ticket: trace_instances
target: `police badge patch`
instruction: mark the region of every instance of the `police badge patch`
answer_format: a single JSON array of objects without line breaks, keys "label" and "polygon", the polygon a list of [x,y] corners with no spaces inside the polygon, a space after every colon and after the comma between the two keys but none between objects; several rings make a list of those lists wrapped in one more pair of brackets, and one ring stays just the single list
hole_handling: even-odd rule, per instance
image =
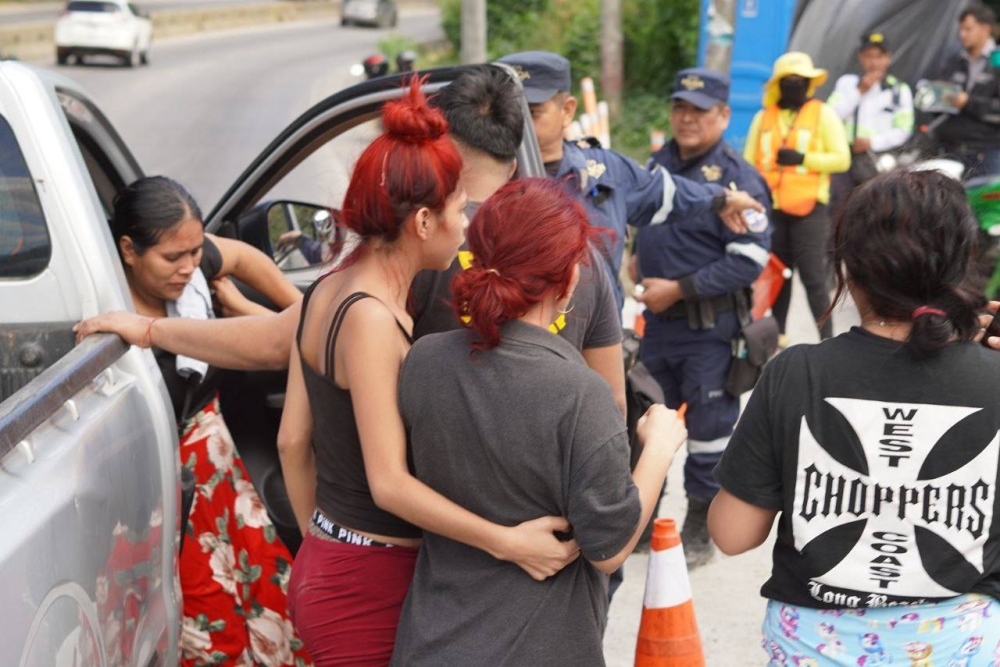
[{"label": "police badge patch", "polygon": [[705,88],[705,83],[701,77],[694,75],[688,75],[679,82],[686,90],[691,91],[697,90]]},{"label": "police badge patch", "polygon": [[720,166],[716,165],[702,165],[701,170],[705,179],[710,182],[714,182],[719,181],[722,177],[722,170]]},{"label": "police badge patch", "polygon": [[588,176],[594,179],[598,179],[607,171],[607,166],[592,159],[588,159],[586,163]]}]

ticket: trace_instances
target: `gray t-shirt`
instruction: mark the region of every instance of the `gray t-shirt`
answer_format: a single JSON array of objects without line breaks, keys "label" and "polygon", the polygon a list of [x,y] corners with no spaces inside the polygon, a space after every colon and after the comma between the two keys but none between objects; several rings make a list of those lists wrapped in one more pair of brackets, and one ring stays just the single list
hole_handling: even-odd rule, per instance
[{"label": "gray t-shirt", "polygon": [[[572,310],[553,325],[552,329],[579,350],[606,347],[622,343],[622,331],[613,284],[605,267],[607,263],[594,251],[586,264],[581,264],[580,279],[571,302]],[[451,282],[454,276],[466,267],[472,258],[467,245],[463,243],[459,255],[446,271],[425,270],[418,273],[411,286],[411,309],[414,321],[413,335],[416,340],[428,334],[462,329],[462,324],[455,316],[452,305]],[[469,201],[465,210],[467,217],[472,221],[481,204]]]},{"label": "gray t-shirt", "polygon": [[470,343],[476,335],[463,330],[431,335],[417,341],[408,355],[400,375],[400,408],[409,433],[416,476],[452,501],[489,520],[507,526],[548,515],[566,516],[584,555],[550,579],[538,583],[512,563],[496,560],[487,553],[427,532],[400,621],[392,665],[603,665],[602,639],[608,607],[607,578],[587,561],[611,558],[627,544],[640,519],[640,500],[629,471],[629,449],[624,423],[606,381],[585,366],[582,356],[569,342],[541,328],[514,320],[501,327],[501,345],[489,351],[472,353]]}]

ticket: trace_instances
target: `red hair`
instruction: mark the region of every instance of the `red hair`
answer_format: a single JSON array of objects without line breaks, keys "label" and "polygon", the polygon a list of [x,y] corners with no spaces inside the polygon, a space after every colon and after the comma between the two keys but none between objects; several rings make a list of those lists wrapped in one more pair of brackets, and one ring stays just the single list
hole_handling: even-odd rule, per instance
[{"label": "red hair", "polygon": [[[437,213],[443,209],[448,198],[457,189],[462,163],[461,158],[453,142],[447,135],[448,125],[442,113],[429,105],[421,90],[423,79],[414,75],[407,84],[409,89],[402,98],[388,102],[383,106],[382,117],[383,133],[364,150],[355,167],[344,200],[341,213],[343,225],[361,237],[361,244],[338,268],[343,268],[353,262],[372,239],[390,243],[397,241],[405,221],[420,208],[426,207]],[[340,248],[334,247],[334,257]]]},{"label": "red hair", "polygon": [[456,274],[452,282],[453,301],[458,318],[468,317],[471,327],[481,338],[472,344],[475,350],[489,350],[500,343],[499,327],[505,322],[522,316],[552,292],[562,295],[568,290],[575,265],[589,259],[589,243],[599,232],[588,224],[586,212],[559,182],[540,178],[528,178],[507,183],[486,201],[478,211],[467,232],[467,241],[474,258],[470,268]]}]

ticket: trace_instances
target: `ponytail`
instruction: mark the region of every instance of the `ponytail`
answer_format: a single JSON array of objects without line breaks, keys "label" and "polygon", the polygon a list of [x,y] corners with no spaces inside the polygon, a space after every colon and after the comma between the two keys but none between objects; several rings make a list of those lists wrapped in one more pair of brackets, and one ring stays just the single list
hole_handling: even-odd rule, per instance
[{"label": "ponytail", "polygon": [[547,179],[531,178],[507,183],[482,205],[468,231],[468,245],[474,257],[472,267],[455,275],[452,284],[453,299],[457,317],[467,320],[480,339],[472,344],[475,350],[489,350],[500,343],[500,328],[505,322],[519,318],[554,291],[560,297],[568,291],[576,264],[588,259],[589,242],[598,234],[588,223],[585,211],[566,191],[563,185]]}]

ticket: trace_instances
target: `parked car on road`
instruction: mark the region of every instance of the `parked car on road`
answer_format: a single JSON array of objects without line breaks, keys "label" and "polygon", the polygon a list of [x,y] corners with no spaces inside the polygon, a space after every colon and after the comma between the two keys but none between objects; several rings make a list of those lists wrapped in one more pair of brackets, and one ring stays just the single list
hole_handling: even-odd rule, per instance
[{"label": "parked car on road", "polygon": [[149,63],[149,50],[152,38],[152,22],[149,16],[134,5],[123,0],[71,0],[56,23],[55,30],[56,60],[60,65],[67,64],[72,57],[79,63],[87,56],[113,56],[119,58],[125,66],[132,67]]},{"label": "parked car on road", "polygon": [[[95,335],[75,347],[72,326],[81,319],[107,311],[133,309],[129,288],[108,225],[116,194],[144,173],[107,118],[78,85],[63,76],[16,62],[0,62],[0,305],[0,525],[5,529],[0,544],[0,665],[177,665],[181,629],[180,596],[175,577],[180,537],[180,465],[175,415],[152,351],[127,347],[116,335]],[[273,256],[281,236],[298,231],[316,240],[330,240],[333,202],[266,200],[312,158],[361,152],[328,150],[338,141],[369,141],[375,137],[383,103],[405,93],[402,74],[367,81],[336,93],[307,110],[268,145],[205,218],[206,231],[246,242]],[[287,376],[284,372],[230,372],[219,393],[223,411],[238,450],[283,542],[294,552],[301,540],[284,485],[276,445]],[[304,289],[329,267],[306,261],[296,249],[276,258],[288,278]],[[517,156],[519,175],[542,176],[544,168],[525,102],[525,139]],[[431,94],[453,80],[464,68],[426,71],[425,91]],[[321,160],[323,184],[329,184],[329,166]]]},{"label": "parked car on road", "polygon": [[398,18],[398,13],[395,0],[344,0],[341,15],[341,25],[365,25],[382,28],[393,28],[397,26]]}]

